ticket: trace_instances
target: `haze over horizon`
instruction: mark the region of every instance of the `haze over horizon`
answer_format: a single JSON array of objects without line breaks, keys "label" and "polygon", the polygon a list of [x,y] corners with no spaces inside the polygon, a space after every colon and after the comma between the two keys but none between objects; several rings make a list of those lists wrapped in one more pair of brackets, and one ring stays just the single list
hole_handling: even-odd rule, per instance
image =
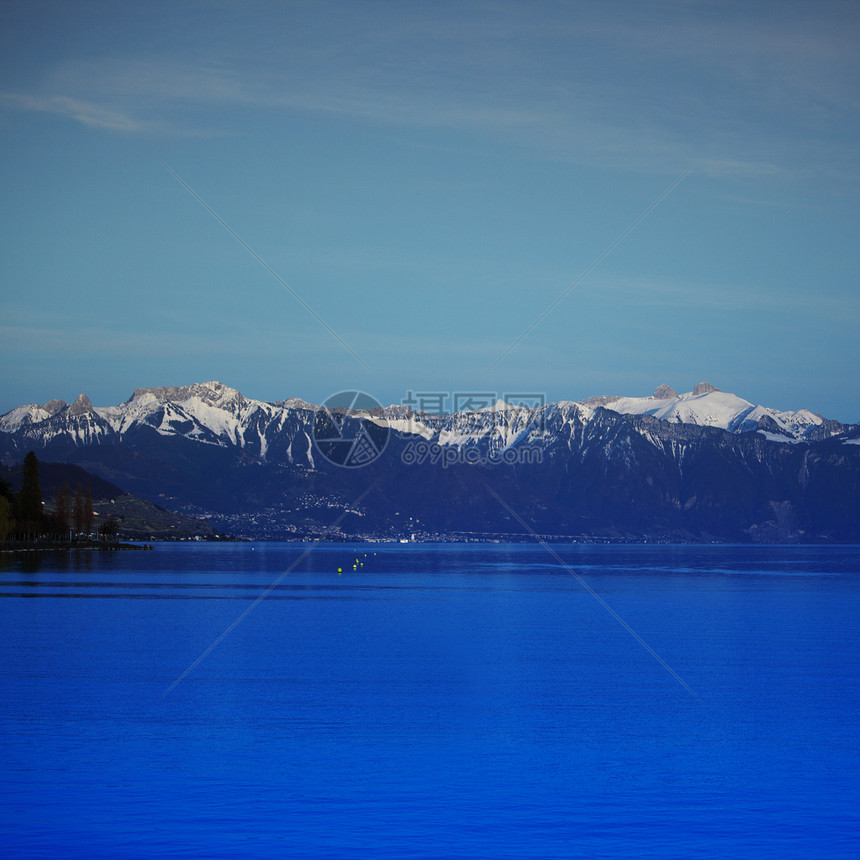
[{"label": "haze over horizon", "polygon": [[784,410],[805,408],[844,422],[858,422],[858,296],[860,11],[853,3],[555,3],[101,3],[9,2],[0,9],[0,101],[3,262],[0,411],[86,392],[96,406],[117,405],[136,388],[219,380],[253,399],[322,401],[335,391],[359,387],[386,404],[402,402],[408,391],[537,392],[554,402],[604,394],[648,396],[663,382],[681,393],[703,380],[752,402]]}]

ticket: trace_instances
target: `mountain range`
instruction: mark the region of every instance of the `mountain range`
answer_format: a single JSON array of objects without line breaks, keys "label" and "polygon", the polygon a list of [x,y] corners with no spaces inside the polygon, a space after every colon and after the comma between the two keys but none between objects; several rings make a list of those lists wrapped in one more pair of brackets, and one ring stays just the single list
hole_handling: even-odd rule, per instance
[{"label": "mountain range", "polygon": [[21,406],[0,417],[0,459],[17,462],[31,449],[43,460],[74,463],[134,494],[181,513],[208,520],[216,530],[262,538],[327,537],[528,539],[533,533],[558,539],[696,541],[860,541],[860,425],[846,425],[803,409],[787,412],[756,405],[704,382],[680,395],[664,384],[649,397],[602,396],[529,407],[499,402],[491,407],[445,414],[414,411],[406,406],[333,409],[296,399],[268,402],[250,399],[217,381],[183,386],[138,389],[119,406],[94,407],[84,394],[71,404],[59,400]]}]

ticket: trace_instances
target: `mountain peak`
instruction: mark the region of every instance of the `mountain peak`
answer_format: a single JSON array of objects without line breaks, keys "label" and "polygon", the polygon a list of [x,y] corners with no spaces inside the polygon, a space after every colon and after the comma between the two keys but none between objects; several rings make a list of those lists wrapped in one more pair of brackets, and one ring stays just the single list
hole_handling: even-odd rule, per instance
[{"label": "mountain peak", "polygon": [[210,405],[222,405],[244,402],[244,398],[239,391],[223,384],[217,380],[207,382],[175,387],[164,386],[136,389],[127,403],[145,399],[153,399],[161,403],[170,402],[182,403],[196,397]]},{"label": "mountain peak", "polygon": [[58,399],[53,399],[39,407],[51,416],[53,416],[69,406],[68,402]]},{"label": "mountain peak", "polygon": [[520,408],[515,405],[510,404],[501,398],[497,398],[496,402],[490,406],[480,407],[476,409],[467,409],[463,411],[488,412],[492,412],[490,413],[514,410]]},{"label": "mountain peak", "polygon": [[719,389],[707,382],[699,382],[694,388],[692,392],[693,396],[697,396],[719,391]]},{"label": "mountain peak", "polygon": [[657,388],[652,396],[655,399],[665,400],[663,399],[676,399],[678,396],[677,392],[672,388],[665,384],[661,384]]},{"label": "mountain peak", "polygon": [[87,395],[80,393],[72,405],[68,407],[68,415],[80,415],[94,412],[94,410],[91,402]]}]

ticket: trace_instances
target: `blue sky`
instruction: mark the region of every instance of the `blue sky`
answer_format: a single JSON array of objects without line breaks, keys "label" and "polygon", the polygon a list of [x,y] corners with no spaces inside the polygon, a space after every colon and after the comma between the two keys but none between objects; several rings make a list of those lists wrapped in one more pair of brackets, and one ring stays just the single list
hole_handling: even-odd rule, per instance
[{"label": "blue sky", "polygon": [[[766,406],[810,409],[844,421],[858,421],[860,162],[860,8],[854,3],[393,3],[255,2],[45,3],[29,1],[0,5],[0,212],[1,224],[0,409],[86,392],[96,405],[113,405],[139,387],[219,379],[252,397],[273,400],[296,396],[318,402],[337,390],[356,387],[394,404],[411,391],[541,392],[551,401],[606,393],[645,395],[664,382],[683,392],[702,379]],[[575,282],[580,281],[500,362],[492,363]],[[647,210],[647,214],[584,278],[579,278]]]}]

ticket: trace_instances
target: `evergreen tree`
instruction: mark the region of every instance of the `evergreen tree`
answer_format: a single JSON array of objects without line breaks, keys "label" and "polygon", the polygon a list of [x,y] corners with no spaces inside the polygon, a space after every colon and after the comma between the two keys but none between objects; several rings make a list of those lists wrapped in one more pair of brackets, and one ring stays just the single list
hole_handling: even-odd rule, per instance
[{"label": "evergreen tree", "polygon": [[9,503],[12,504],[14,500],[14,495],[11,484],[0,476],[0,497],[6,498]]},{"label": "evergreen tree", "polygon": [[9,535],[14,530],[14,521],[12,518],[12,505],[6,495],[0,494],[0,544],[5,543]]},{"label": "evergreen tree", "polygon": [[17,517],[25,534],[30,538],[41,531],[43,515],[42,508],[42,497],[39,479],[38,461],[35,454],[31,451],[25,456],[23,465],[22,488],[17,498],[18,506]]}]

